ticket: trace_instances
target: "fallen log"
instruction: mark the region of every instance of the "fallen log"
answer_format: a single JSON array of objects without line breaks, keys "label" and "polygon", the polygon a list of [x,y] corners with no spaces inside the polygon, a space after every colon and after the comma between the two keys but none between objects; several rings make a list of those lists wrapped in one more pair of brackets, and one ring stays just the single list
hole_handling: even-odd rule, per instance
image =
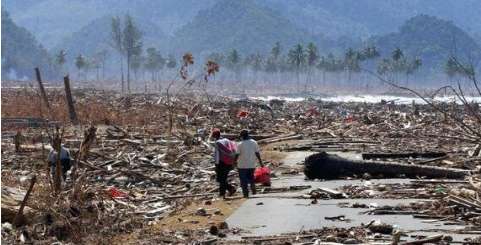
[{"label": "fallen log", "polygon": [[445,157],[447,153],[441,152],[429,152],[421,153],[414,152],[410,153],[363,153],[361,157],[365,160],[374,159],[385,159],[404,158],[436,158]]},{"label": "fallen log", "polygon": [[319,153],[308,156],[305,160],[304,172],[307,178],[312,179],[333,179],[346,176],[359,175],[366,173],[374,175],[382,175],[385,177],[399,177],[399,175],[404,175],[413,178],[420,176],[425,176],[429,178],[442,178],[459,179],[463,178],[470,173],[470,171],[458,169],[409,164],[375,161],[352,160],[343,158],[336,155],[332,155],[324,152]]}]

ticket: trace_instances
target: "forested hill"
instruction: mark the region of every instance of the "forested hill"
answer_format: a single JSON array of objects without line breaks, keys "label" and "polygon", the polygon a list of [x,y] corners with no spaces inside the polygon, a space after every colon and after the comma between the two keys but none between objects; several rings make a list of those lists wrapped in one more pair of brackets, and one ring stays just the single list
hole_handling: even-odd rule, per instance
[{"label": "forested hill", "polygon": [[[242,59],[253,54],[267,55],[278,41],[286,52],[297,44],[306,45],[311,42],[315,44],[321,57],[331,53],[341,60],[349,48],[356,50],[364,48],[363,43],[375,44],[384,57],[389,56],[395,48],[400,48],[407,56],[422,58],[422,69],[439,70],[449,54],[455,54],[475,61],[480,59],[481,16],[478,12],[481,7],[481,0],[402,0],[295,0],[164,0],[160,1],[144,0],[2,0],[2,7],[12,13],[2,23],[4,36],[2,44],[2,71],[17,71],[20,76],[31,75],[32,66],[41,65],[46,73],[53,69],[48,67],[48,61],[61,50],[66,50],[66,69],[76,69],[75,58],[81,54],[88,60],[100,52],[109,54],[106,62],[108,71],[113,69],[119,61],[119,54],[111,48],[111,17],[118,16],[124,18],[126,14],[131,16],[136,26],[142,33],[142,52],[138,58],[145,58],[147,48],[154,47],[164,58],[174,53],[178,59],[183,52],[190,51],[197,57],[203,58],[215,52],[224,54],[236,49]],[[41,45],[48,47],[49,55]]]},{"label": "forested hill", "polygon": [[297,0],[293,1],[271,0],[257,0],[261,4],[277,10],[297,25],[305,28],[315,34],[323,34],[334,39],[340,36],[354,36],[366,38],[373,35],[381,35],[392,32],[399,28],[405,21],[419,14],[425,14],[452,21],[457,25],[471,34],[481,33],[481,16],[479,12],[481,8],[481,1],[477,0]]},{"label": "forested hill", "polygon": [[208,8],[212,6],[216,0],[108,0],[2,0],[2,8],[8,10],[15,22],[31,31],[43,45],[49,49],[59,45],[63,41],[93,22],[105,16],[124,15],[128,13],[136,19],[138,23],[143,23],[147,24],[152,23],[161,28],[164,33],[170,34],[191,20],[197,14],[199,10]]},{"label": "forested hill", "polygon": [[[349,36],[353,38],[367,38],[373,35],[383,35],[397,30],[406,20],[420,14],[426,14],[451,21],[470,34],[481,34],[481,16],[478,12],[481,8],[481,1],[477,0],[355,0],[254,0],[257,4],[274,10],[300,28],[306,30],[313,35],[322,35],[334,40],[343,36]],[[93,21],[107,15],[121,15],[128,13],[141,22],[146,21],[154,23],[168,35],[174,33],[193,20],[200,10],[210,9],[222,0],[163,0],[159,1],[145,0],[38,0],[2,0],[2,8],[8,10],[15,22],[31,31],[43,45],[49,48],[56,46],[65,38],[76,32]]]},{"label": "forested hill", "polygon": [[54,74],[54,68],[50,64],[50,59],[47,52],[37,41],[31,33],[24,28],[16,25],[12,20],[7,12],[2,11],[1,30],[2,41],[1,42],[1,53],[2,65],[1,69],[3,79],[10,79],[21,80],[32,79],[34,74],[34,67],[40,67],[45,78],[53,76]]},{"label": "forested hill", "polygon": [[295,25],[289,20],[278,13],[268,8],[262,7],[251,0],[240,1],[234,0],[222,0],[210,9],[201,11],[191,22],[180,29],[172,39],[173,50],[183,50],[187,49],[196,53],[207,53],[217,51],[224,51],[235,48],[243,52],[263,52],[269,50],[275,42],[280,41],[286,46],[290,46],[300,42],[305,42],[313,40],[305,30]]},{"label": "forested hill", "polygon": [[400,28],[398,32],[393,33],[372,39],[381,52],[381,53],[389,55],[395,48],[399,48],[409,55],[421,58],[423,62],[423,67],[440,70],[450,55],[456,55],[464,60],[481,61],[481,49],[478,43],[468,34],[450,21],[443,20],[432,16],[424,15],[418,15],[405,22]]},{"label": "forested hill", "polygon": [[[62,41],[62,42],[51,49],[52,53],[57,53],[61,50],[67,50],[67,59],[71,60],[79,54],[90,56],[105,50],[110,51],[112,42],[111,37],[111,25],[113,16],[107,15],[109,16],[104,16],[93,21]],[[155,48],[165,47],[166,34],[154,23],[146,21],[140,21],[134,18],[134,22],[142,33],[144,47],[157,47]]]}]

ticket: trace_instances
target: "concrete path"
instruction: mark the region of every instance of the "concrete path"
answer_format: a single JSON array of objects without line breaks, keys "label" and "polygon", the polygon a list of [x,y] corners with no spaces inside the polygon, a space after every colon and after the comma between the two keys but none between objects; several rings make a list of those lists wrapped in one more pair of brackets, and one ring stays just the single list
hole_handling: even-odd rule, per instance
[{"label": "concrete path", "polygon": [[[378,220],[395,226],[405,231],[436,229],[451,230],[464,228],[460,226],[444,225],[438,222],[429,222],[419,219],[415,219],[410,215],[375,215],[359,214],[369,209],[339,208],[340,203],[351,204],[355,202],[359,203],[380,205],[389,205],[406,204],[412,201],[423,201],[414,199],[353,199],[321,200],[316,204],[311,204],[311,200],[307,199],[290,198],[310,191],[304,190],[297,192],[277,193],[275,198],[259,195],[244,202],[226,221],[231,228],[236,227],[246,231],[240,236],[256,236],[273,235],[290,232],[320,228],[327,226],[344,227],[351,227],[367,223],[373,220]],[[304,179],[302,174],[293,176],[282,176],[272,180],[272,187],[285,187],[295,185],[310,185],[314,188],[325,187],[333,189],[348,184],[368,184],[369,182],[358,180],[309,181]],[[305,157],[313,153],[307,152],[291,152],[284,160],[284,164],[293,166],[303,161]],[[370,183],[396,183],[409,182],[409,179],[384,179],[380,180],[371,180]],[[347,221],[334,221],[326,220],[325,217],[330,217],[344,215]],[[357,159],[358,155],[350,153],[341,156]]]}]

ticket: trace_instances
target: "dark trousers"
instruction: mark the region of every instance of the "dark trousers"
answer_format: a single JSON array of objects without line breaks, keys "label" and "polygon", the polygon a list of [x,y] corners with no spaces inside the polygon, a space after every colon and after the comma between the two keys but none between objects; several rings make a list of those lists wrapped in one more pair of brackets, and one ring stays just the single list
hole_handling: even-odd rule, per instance
[{"label": "dark trousers", "polygon": [[254,178],[254,173],[255,169],[253,168],[249,168],[247,169],[239,169],[239,173],[240,183],[244,197],[248,197],[249,193],[248,187],[249,183],[253,194],[255,195],[256,193]]},{"label": "dark trousers", "polygon": [[[70,159],[61,159],[61,166],[62,174],[64,181],[66,178],[66,174],[71,167]],[[52,178],[55,178],[55,175],[56,163],[51,163],[51,172]]]},{"label": "dark trousers", "polygon": [[216,173],[216,179],[218,183],[219,181],[219,194],[224,197],[226,193],[226,191],[233,193],[233,191],[234,187],[228,183],[228,175],[231,170],[232,170],[232,166],[231,165],[227,165],[221,161],[217,164],[215,169]]}]

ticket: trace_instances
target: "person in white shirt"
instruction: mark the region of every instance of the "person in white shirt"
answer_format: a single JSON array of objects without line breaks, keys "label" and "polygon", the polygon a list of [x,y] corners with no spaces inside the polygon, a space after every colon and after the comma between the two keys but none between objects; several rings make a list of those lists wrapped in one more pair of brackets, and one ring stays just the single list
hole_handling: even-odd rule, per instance
[{"label": "person in white shirt", "polygon": [[244,198],[248,198],[249,192],[248,186],[250,183],[251,190],[253,195],[255,195],[256,191],[254,179],[254,173],[256,166],[257,160],[262,167],[263,163],[261,159],[259,146],[256,141],[251,138],[248,131],[244,129],[240,132],[241,142],[237,145],[236,160],[236,165],[238,169],[240,181],[241,186]]}]

